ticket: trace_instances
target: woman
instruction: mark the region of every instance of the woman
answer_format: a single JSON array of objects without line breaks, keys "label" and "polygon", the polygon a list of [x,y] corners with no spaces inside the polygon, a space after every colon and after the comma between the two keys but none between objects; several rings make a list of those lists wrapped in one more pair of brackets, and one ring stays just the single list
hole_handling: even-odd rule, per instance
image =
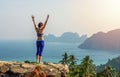
[{"label": "woman", "polygon": [[40,62],[42,59],[42,54],[44,47],[44,41],[43,36],[43,32],[46,26],[47,22],[49,18],[49,15],[47,15],[47,18],[44,24],[41,22],[38,24],[38,28],[36,25],[34,18],[34,16],[32,16],[32,18],[34,25],[37,35],[37,39],[36,44],[37,48],[36,57],[36,63],[40,63]]}]

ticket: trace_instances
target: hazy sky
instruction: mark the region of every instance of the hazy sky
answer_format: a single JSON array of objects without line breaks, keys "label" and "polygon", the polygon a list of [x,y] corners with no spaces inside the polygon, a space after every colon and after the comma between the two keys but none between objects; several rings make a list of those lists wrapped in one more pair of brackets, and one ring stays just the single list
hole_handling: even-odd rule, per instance
[{"label": "hazy sky", "polygon": [[53,34],[57,36],[60,36],[62,33],[70,31],[79,33],[81,35],[86,34],[89,36],[90,36],[94,33],[101,31],[106,32],[110,30],[116,29],[120,28],[120,0],[0,0],[0,39],[32,39],[36,38],[36,35],[34,29],[33,23],[31,19],[31,15],[34,15],[35,17],[36,23],[38,23],[40,21],[44,22],[46,18],[47,14],[50,14],[50,18],[48,22],[47,26],[45,30],[45,35],[48,34]]}]

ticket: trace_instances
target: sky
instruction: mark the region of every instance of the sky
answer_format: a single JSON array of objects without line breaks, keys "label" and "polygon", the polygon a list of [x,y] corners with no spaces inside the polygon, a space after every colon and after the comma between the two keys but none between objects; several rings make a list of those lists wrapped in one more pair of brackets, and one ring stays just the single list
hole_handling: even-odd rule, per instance
[{"label": "sky", "polygon": [[51,15],[50,16],[46,27],[44,31],[44,35],[53,34],[57,36],[59,36],[65,32],[75,32],[79,34],[80,36],[86,34],[90,37],[91,35],[100,31],[106,32],[111,30],[118,29],[120,28],[120,0],[0,0],[0,39],[35,39],[36,37],[36,35],[31,17],[32,14],[33,16],[34,14],[36,23],[37,25],[40,21],[43,22],[46,20],[47,14]]}]

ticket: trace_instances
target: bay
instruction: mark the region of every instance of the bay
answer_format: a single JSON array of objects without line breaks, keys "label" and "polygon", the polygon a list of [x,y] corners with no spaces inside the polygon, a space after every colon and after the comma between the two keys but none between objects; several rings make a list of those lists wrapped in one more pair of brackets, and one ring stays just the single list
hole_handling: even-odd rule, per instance
[{"label": "bay", "polygon": [[[84,49],[80,49],[79,50],[78,45],[80,45],[80,43],[69,43],[53,42],[45,42],[45,47],[43,53],[43,63],[44,61],[47,62],[52,62],[57,63],[62,59],[62,55],[66,52],[70,55],[76,55],[74,56],[78,59],[77,62],[80,63],[83,58],[88,55],[90,56],[96,65],[105,64],[108,60],[109,59],[115,58],[115,57],[119,56],[120,52],[115,51],[111,51],[97,50]],[[22,62],[26,60],[35,61],[36,49],[36,44],[35,40],[27,40],[29,41],[23,40],[15,40],[11,41],[0,41],[0,60],[13,61],[22,61]]]}]

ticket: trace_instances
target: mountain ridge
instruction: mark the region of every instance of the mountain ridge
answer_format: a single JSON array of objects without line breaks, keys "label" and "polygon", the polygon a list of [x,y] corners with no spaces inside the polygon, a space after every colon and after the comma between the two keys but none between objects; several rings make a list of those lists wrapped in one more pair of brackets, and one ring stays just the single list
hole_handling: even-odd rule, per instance
[{"label": "mountain ridge", "polygon": [[77,33],[70,32],[66,32],[61,35],[62,36],[56,37],[55,35],[51,34],[49,34],[45,36],[45,40],[49,42],[59,42],[72,43],[82,43],[87,37],[87,35],[78,36],[80,35]]},{"label": "mountain ridge", "polygon": [[117,30],[113,30],[106,32],[108,33],[100,32],[96,33],[92,35],[92,36],[88,38],[80,45],[79,44],[79,48],[84,49],[93,49],[97,50],[95,49],[100,50],[112,50],[119,51],[120,49],[120,29],[115,29]]}]

